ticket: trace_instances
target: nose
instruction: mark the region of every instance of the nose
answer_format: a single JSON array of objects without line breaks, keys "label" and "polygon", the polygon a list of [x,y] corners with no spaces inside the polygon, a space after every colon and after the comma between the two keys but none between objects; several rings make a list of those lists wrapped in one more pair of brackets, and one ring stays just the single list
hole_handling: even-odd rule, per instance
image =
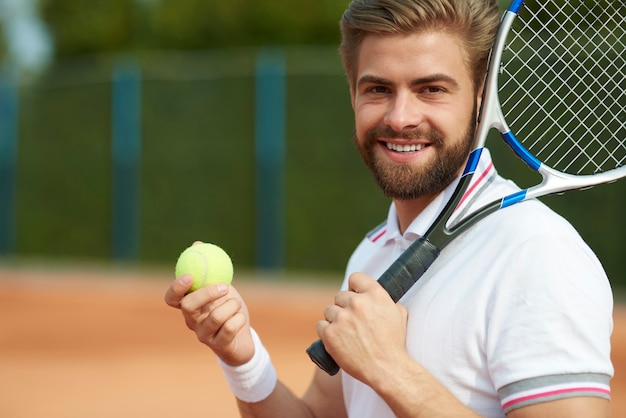
[{"label": "nose", "polygon": [[397,132],[415,128],[421,124],[423,120],[423,109],[421,104],[412,92],[397,92],[390,101],[387,111],[384,118],[384,123],[393,129]]}]

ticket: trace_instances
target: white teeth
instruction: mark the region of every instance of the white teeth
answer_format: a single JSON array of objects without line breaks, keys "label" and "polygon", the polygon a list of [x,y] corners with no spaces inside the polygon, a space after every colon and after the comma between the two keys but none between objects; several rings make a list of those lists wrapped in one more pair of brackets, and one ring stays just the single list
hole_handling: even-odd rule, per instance
[{"label": "white teeth", "polygon": [[398,144],[386,143],[388,149],[393,150],[397,152],[413,152],[418,151],[426,147],[422,144],[416,145],[417,144],[407,145],[402,145]]}]

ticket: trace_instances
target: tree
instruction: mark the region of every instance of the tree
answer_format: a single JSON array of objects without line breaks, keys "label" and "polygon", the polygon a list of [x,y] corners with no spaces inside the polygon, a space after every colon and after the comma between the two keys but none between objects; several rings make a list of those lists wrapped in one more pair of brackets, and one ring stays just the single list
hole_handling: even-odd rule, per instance
[{"label": "tree", "polygon": [[135,31],[133,19],[134,0],[91,0],[87,2],[83,0],[42,0],[41,7],[41,14],[54,38],[55,54],[61,56],[128,49],[132,44]]},{"label": "tree", "polygon": [[291,0],[165,0],[156,1],[124,0],[42,0],[41,13],[54,38],[57,56],[63,56],[108,51],[142,49],[200,49],[230,46],[251,46],[271,44],[335,44],[339,41],[338,22],[345,5],[335,0],[299,0],[296,4]]},{"label": "tree", "polygon": [[163,0],[156,9],[151,23],[155,37],[160,45],[164,47],[205,48],[209,47],[274,44],[334,44],[338,42],[338,22],[345,5],[335,0],[301,0],[295,3],[291,0],[231,0],[227,2],[216,0]]}]

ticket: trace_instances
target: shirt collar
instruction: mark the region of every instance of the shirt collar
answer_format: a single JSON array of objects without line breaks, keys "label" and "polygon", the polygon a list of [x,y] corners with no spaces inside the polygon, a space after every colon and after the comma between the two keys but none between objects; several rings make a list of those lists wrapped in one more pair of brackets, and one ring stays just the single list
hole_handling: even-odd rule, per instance
[{"label": "shirt collar", "polygon": [[[435,198],[410,224],[404,234],[401,234],[395,204],[392,202],[389,209],[386,223],[378,227],[375,234],[369,236],[377,238],[371,241],[383,246],[389,242],[402,238],[413,241],[423,235],[441,212],[452,195],[461,178],[457,178],[439,194]],[[478,165],[469,187],[462,199],[455,213],[456,214],[466,211],[473,204],[489,182],[497,173],[494,167],[489,151],[485,148],[482,152]]]}]

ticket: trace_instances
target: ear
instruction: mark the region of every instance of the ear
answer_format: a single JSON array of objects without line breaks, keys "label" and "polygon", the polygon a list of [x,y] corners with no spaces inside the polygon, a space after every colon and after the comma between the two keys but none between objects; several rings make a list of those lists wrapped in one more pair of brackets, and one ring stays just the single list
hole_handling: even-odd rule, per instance
[{"label": "ear", "polygon": [[353,86],[351,85],[349,91],[350,89],[351,106],[352,104],[353,111],[355,107],[355,90]]},{"label": "ear", "polygon": [[482,104],[483,97],[484,85],[480,84],[482,85],[477,89],[476,104],[477,114],[477,118],[479,113],[480,115],[480,112]]}]

